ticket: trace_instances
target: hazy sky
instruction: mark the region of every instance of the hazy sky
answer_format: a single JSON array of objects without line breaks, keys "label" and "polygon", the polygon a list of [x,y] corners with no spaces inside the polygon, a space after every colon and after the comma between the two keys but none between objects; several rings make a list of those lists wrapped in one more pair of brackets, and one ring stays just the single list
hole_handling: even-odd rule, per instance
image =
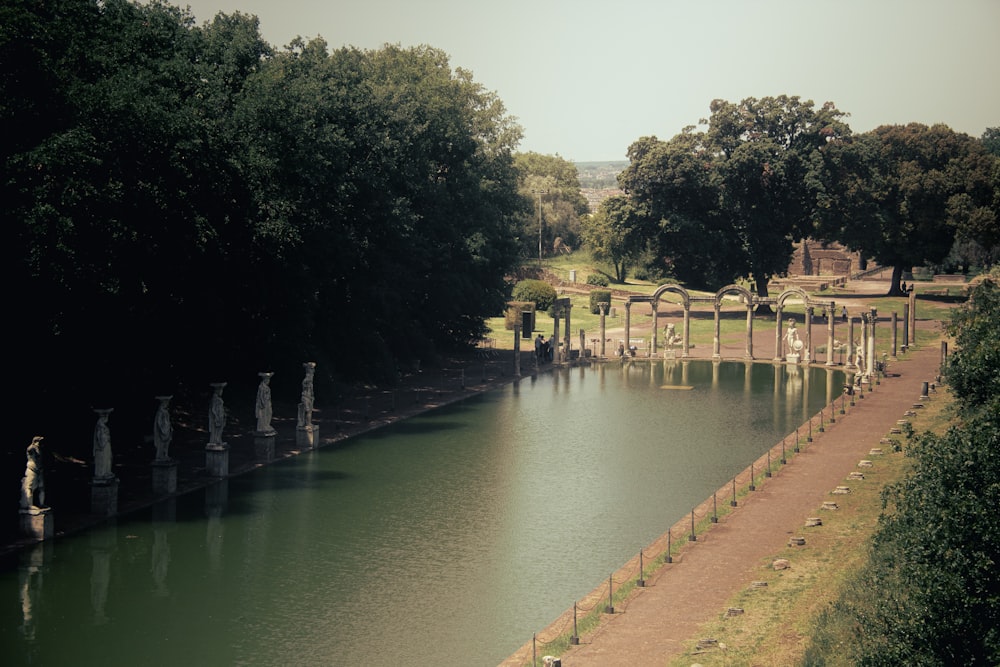
[{"label": "hazy sky", "polygon": [[220,12],[238,11],[259,16],[263,38],[280,48],[296,36],[325,38],[331,49],[346,45],[372,50],[387,44],[435,46],[449,55],[452,66],[471,70],[475,81],[498,94],[525,132],[519,150],[559,155],[572,161],[623,160],[632,141],[651,134],[665,140],[709,115],[709,103],[718,97],[733,102],[749,97],[796,95],[820,104],[828,100],[851,116],[846,120],[857,133],[885,124],[941,122],[979,138],[987,127],[1000,127],[1000,0],[603,0],[187,0],[170,0],[190,8],[200,25]]}]

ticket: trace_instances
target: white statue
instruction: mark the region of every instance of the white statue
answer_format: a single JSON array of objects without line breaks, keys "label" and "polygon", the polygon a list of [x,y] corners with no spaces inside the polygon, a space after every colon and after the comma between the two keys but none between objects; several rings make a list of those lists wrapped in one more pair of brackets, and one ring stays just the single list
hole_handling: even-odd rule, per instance
[{"label": "white statue", "polygon": [[156,456],[155,461],[161,462],[170,460],[168,452],[172,439],[172,424],[168,408],[172,396],[156,396],[159,403],[154,419],[153,432],[154,445],[156,450]]},{"label": "white statue", "polygon": [[785,338],[789,355],[790,354],[797,354],[803,349],[803,344],[798,335],[795,321],[793,318],[789,318]]},{"label": "white statue", "polygon": [[42,436],[35,436],[27,448],[26,453],[27,458],[25,472],[21,482],[21,494],[20,509],[45,508],[45,497],[44,478],[42,464],[41,446]]},{"label": "white statue", "polygon": [[298,429],[311,429],[312,425],[312,414],[314,406],[313,380],[316,364],[316,362],[307,362],[303,364],[305,371],[305,376],[302,383],[302,390],[300,402],[298,409]]},{"label": "white statue", "polygon": [[226,416],[224,402],[222,398],[222,393],[227,383],[222,382],[220,383],[212,383],[213,393],[210,404],[209,415],[209,444],[219,445],[223,444],[222,437],[226,421]]},{"label": "white statue", "polygon": [[261,378],[257,394],[255,408],[255,414],[257,421],[256,431],[260,433],[274,433],[271,423],[273,412],[271,396],[271,389],[269,385],[270,378],[273,376],[273,372],[262,372],[258,374]]},{"label": "white statue", "polygon": [[99,416],[94,430],[93,443],[93,452],[95,468],[94,478],[100,480],[113,479],[112,464],[113,459],[110,438],[110,429],[107,422],[113,409],[108,409],[96,409],[95,411]]}]

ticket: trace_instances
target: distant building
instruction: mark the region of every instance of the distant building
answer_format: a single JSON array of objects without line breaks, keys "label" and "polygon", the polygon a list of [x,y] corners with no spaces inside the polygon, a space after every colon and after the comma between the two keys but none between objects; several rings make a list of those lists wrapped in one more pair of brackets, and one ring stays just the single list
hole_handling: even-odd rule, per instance
[{"label": "distant building", "polygon": [[860,253],[853,252],[837,242],[827,242],[811,239],[807,239],[795,244],[795,249],[786,274],[792,276],[848,276],[862,270],[862,259]]},{"label": "distant building", "polygon": [[581,188],[581,192],[586,199],[588,204],[588,209],[591,213],[595,212],[600,205],[604,200],[614,196],[623,195],[623,191],[617,188],[602,188],[598,189],[592,188]]}]

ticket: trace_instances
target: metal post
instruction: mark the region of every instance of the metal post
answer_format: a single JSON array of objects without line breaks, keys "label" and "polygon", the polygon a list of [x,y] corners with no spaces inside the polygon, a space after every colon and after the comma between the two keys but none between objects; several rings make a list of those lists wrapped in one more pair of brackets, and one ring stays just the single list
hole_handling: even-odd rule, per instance
[{"label": "metal post", "polygon": [[713,493],[713,515],[711,518],[711,523],[718,523],[717,500],[717,493]]},{"label": "metal post", "polygon": [[639,573],[639,577],[636,582],[638,587],[645,587],[645,581],[643,578],[644,571],[643,566],[643,552],[640,548],[639,556],[640,564]]},{"label": "metal post", "polygon": [[733,497],[731,503],[730,502],[731,507],[736,507],[737,505],[736,492],[736,480],[734,476],[732,484],[733,492]]},{"label": "metal post", "polygon": [[664,559],[664,563],[672,563],[671,546],[671,532],[668,528],[667,539],[667,544],[666,555]]},{"label": "metal post", "polygon": [[614,614],[613,599],[613,575],[609,575],[609,601],[606,607],[605,612],[610,614]]},{"label": "metal post", "polygon": [[787,463],[785,447],[785,442],[786,438],[784,436],[781,443],[782,449],[782,455],[780,461],[782,465],[788,464]]},{"label": "metal post", "polygon": [[757,490],[754,484],[754,466],[751,462],[750,469],[750,479],[749,490],[753,491]]},{"label": "metal post", "polygon": [[694,508],[691,511],[691,532],[689,536],[689,541],[696,541],[695,529],[695,525]]},{"label": "metal post", "polygon": [[799,433],[799,428],[797,425],[796,430],[795,442],[793,450],[796,454],[800,451],[799,442],[800,438]]},{"label": "metal post", "polygon": [[579,645],[579,639],[577,621],[577,603],[578,602],[574,601],[573,614],[573,633],[570,639],[570,645]]}]

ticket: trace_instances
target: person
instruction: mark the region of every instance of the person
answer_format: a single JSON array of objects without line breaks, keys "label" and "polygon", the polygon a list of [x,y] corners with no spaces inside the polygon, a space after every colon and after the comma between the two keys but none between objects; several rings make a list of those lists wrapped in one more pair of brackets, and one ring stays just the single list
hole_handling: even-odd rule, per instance
[{"label": "person", "polygon": [[21,509],[45,508],[45,493],[41,449],[42,436],[35,436],[26,449],[26,467],[22,482],[20,505]]},{"label": "person", "polygon": [[535,355],[541,362],[542,356],[543,338],[542,334],[538,334],[535,340]]},{"label": "person", "polygon": [[848,319],[848,311],[845,304],[842,308],[842,313],[841,318],[842,316],[842,321],[846,322]]},{"label": "person", "polygon": [[273,372],[263,372],[258,374],[261,379],[259,385],[256,400],[255,411],[255,415],[257,419],[257,432],[262,433],[272,433],[271,420],[273,415],[273,411],[271,397],[271,389],[269,385],[270,378],[273,376]]},{"label": "person", "polygon": [[905,280],[901,282],[901,289],[904,294],[908,293],[907,284]]},{"label": "person", "polygon": [[543,361],[548,362],[552,360],[552,348],[551,341],[542,337],[542,353]]}]

